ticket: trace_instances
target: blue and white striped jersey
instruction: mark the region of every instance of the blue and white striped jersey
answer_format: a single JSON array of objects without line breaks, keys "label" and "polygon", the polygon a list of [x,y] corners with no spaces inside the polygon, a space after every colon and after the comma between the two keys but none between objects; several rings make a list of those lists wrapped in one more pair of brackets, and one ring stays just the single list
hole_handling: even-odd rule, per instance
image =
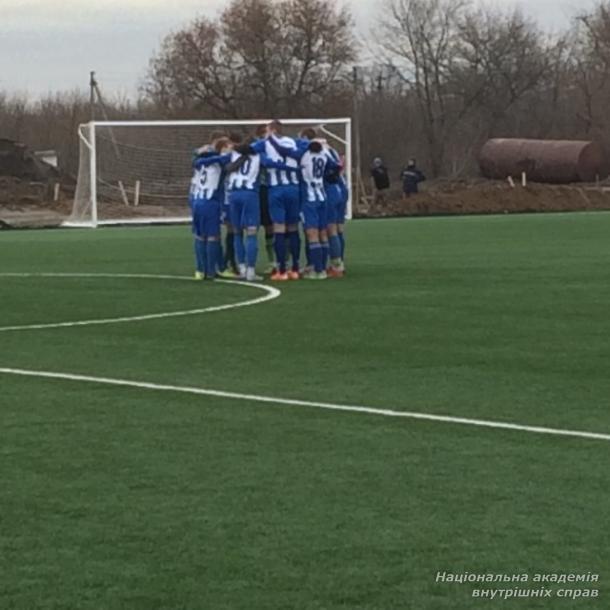
[{"label": "blue and white striped jersey", "polygon": [[218,156],[210,156],[197,159],[194,164],[194,174],[191,183],[191,198],[200,200],[203,199],[208,200],[217,199],[221,202],[224,197],[223,168]]},{"label": "blue and white striped jersey", "polygon": [[325,183],[329,185],[338,185],[343,192],[347,191],[347,182],[342,172],[343,171],[341,158],[339,154],[335,149],[328,145],[324,145],[324,150],[331,162],[327,168],[325,174]]},{"label": "blue and white striped jersey", "polygon": [[201,173],[206,168],[200,167],[202,168],[195,168],[191,179],[189,191],[189,198],[192,199],[194,198],[200,183]]},{"label": "blue and white striped jersey", "polygon": [[307,202],[312,203],[323,203],[326,199],[326,195],[324,185],[324,177],[327,165],[331,162],[327,154],[323,149],[320,153],[315,153],[308,150],[301,156],[300,165],[302,174],[303,188]]},{"label": "blue and white striped jersey", "polygon": [[322,203],[326,201],[326,196],[324,186],[324,177],[327,169],[339,169],[340,167],[328,153],[324,149],[320,143],[316,143],[320,152],[314,152],[313,148],[315,143],[305,139],[299,139],[295,141],[296,146],[296,150],[284,146],[280,144],[276,136],[271,135],[269,140],[280,154],[293,158],[299,161],[301,172],[301,183],[305,199],[310,203]]},{"label": "blue and white striped jersey", "polygon": [[[248,155],[248,157],[238,170],[229,174],[228,181],[230,190],[247,190],[258,191],[260,186],[261,158],[259,154]],[[236,161],[242,156],[234,150],[231,154],[231,163]]]},{"label": "blue and white striped jersey", "polygon": [[[297,187],[300,183],[299,174],[299,165],[297,160],[290,157],[282,156],[274,146],[269,141],[265,141],[265,153],[268,158],[274,162],[283,163],[295,169],[290,171],[274,169],[268,169],[269,187],[293,185]],[[298,149],[296,143],[292,138],[286,137],[279,137],[277,140],[279,144],[295,151]]]}]

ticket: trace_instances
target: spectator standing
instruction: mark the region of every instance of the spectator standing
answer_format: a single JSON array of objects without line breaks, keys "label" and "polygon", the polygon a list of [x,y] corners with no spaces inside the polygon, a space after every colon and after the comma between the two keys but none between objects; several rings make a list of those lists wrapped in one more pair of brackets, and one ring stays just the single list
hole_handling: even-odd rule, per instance
[{"label": "spectator standing", "polygon": [[417,160],[411,159],[408,163],[407,167],[401,172],[401,178],[403,185],[403,200],[411,196],[419,193],[419,184],[427,179],[426,178],[422,171],[418,169],[416,161]]},{"label": "spectator standing", "polygon": [[385,167],[381,158],[378,157],[374,159],[371,171],[371,179],[373,191],[373,204],[376,204],[379,200],[384,198],[384,191],[387,191],[390,187],[390,180],[387,168]]}]

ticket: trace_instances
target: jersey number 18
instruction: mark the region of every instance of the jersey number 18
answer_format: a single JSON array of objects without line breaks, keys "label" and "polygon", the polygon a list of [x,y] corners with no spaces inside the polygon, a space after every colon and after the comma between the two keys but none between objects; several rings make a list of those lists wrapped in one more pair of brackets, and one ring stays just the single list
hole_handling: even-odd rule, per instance
[{"label": "jersey number 18", "polygon": [[312,168],[314,177],[318,179],[322,178],[324,174],[325,162],[324,158],[314,158],[312,161]]}]

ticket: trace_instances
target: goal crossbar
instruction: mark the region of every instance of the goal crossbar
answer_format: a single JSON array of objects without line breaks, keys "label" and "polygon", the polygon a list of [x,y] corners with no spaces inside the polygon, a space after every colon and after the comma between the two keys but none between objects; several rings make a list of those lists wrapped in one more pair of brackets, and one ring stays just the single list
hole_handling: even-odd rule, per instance
[{"label": "goal crossbar", "polygon": [[[272,122],[275,119],[256,119],[252,120],[206,120],[148,121],[141,120],[131,121],[93,121],[86,124],[96,127],[187,127],[215,127],[238,126],[256,126]],[[351,124],[351,118],[344,118],[322,119],[280,119],[280,122],[285,125],[330,125]]]}]

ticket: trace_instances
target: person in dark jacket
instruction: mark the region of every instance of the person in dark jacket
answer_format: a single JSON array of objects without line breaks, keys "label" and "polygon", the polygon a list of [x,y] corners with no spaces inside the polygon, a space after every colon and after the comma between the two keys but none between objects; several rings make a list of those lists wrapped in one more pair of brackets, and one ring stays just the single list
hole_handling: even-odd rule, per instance
[{"label": "person in dark jacket", "polygon": [[408,164],[401,174],[401,178],[403,185],[403,198],[406,198],[416,194],[419,192],[419,184],[427,179],[425,176],[417,167],[416,161],[413,158]]},{"label": "person in dark jacket", "polygon": [[388,190],[390,186],[390,177],[387,168],[385,167],[381,158],[378,157],[374,159],[371,171],[371,179],[373,191],[373,203],[377,203],[381,199],[383,199],[383,192]]}]

